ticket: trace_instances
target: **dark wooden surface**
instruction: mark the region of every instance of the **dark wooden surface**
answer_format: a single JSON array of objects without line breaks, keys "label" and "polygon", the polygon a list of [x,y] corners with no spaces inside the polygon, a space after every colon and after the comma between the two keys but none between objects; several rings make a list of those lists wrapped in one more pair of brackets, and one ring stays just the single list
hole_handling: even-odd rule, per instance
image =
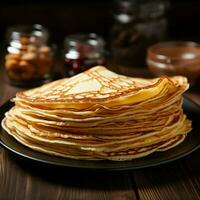
[{"label": "dark wooden surface", "polygon": [[[122,172],[102,172],[81,170],[77,170],[66,168],[58,168],[24,160],[10,153],[2,147],[0,145],[0,200],[59,200],[123,200],[132,200],[136,199],[147,200],[196,200],[200,199],[200,163],[199,150],[184,158],[174,162],[157,167],[153,167],[146,169]],[[16,94],[19,89],[11,86],[4,81],[1,73],[0,78],[0,105],[1,105]],[[190,92],[187,94],[198,103],[200,103],[200,96],[198,93]]]}]

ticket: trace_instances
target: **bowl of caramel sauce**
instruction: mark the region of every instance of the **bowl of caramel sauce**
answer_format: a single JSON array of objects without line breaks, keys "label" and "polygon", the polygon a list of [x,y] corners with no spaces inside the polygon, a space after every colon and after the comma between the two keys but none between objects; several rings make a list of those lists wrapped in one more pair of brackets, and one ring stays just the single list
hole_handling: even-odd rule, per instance
[{"label": "bowl of caramel sauce", "polygon": [[152,73],[156,76],[166,75],[169,76],[181,75],[187,77],[189,82],[192,84],[194,84],[197,78],[200,77],[200,44],[196,43],[197,42],[183,41],[169,41],[167,42],[163,42],[155,44],[149,47],[147,51],[147,58],[146,60],[148,67]]}]

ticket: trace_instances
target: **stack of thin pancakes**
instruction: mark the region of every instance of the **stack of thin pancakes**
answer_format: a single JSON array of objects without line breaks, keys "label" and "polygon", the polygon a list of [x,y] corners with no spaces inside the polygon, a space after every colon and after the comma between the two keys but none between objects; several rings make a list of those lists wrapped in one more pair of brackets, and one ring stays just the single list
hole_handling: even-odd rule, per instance
[{"label": "stack of thin pancakes", "polygon": [[142,157],[157,151],[165,151],[181,143],[191,129],[191,123],[184,114],[182,108],[182,94],[189,86],[185,77],[178,76],[170,78],[164,77],[153,79],[132,78],[116,74],[101,66],[97,66],[89,70],[70,78],[61,79],[44,85],[40,87],[22,92],[18,92],[14,99],[15,105],[6,115],[2,123],[5,130],[12,136],[21,143],[35,150],[53,155],[76,159],[85,159],[90,160],[101,159],[118,160],[116,161],[127,160]]}]

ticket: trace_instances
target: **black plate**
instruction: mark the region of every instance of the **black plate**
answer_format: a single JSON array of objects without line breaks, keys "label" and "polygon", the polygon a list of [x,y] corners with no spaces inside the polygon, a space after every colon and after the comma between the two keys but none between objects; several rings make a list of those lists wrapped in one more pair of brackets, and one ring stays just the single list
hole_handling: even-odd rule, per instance
[{"label": "black plate", "polygon": [[[9,135],[1,127],[0,134],[0,141],[3,146],[7,149],[16,154],[24,158],[27,158],[36,161],[53,165],[77,168],[95,169],[108,170],[123,170],[144,168],[148,167],[155,166],[173,161],[183,157],[191,153],[196,150],[200,147],[200,128],[199,124],[200,114],[200,107],[192,101],[185,98],[183,108],[189,119],[191,119],[193,123],[193,130],[188,135],[183,143],[174,148],[164,152],[157,152],[150,155],[146,157],[137,159],[130,161],[123,161],[119,162],[115,161],[87,161],[67,159],[46,154],[41,153],[30,149],[22,145]],[[3,105],[0,109],[1,114],[0,115],[0,120],[2,120],[5,112],[9,110],[13,105],[13,103],[9,101]]]}]

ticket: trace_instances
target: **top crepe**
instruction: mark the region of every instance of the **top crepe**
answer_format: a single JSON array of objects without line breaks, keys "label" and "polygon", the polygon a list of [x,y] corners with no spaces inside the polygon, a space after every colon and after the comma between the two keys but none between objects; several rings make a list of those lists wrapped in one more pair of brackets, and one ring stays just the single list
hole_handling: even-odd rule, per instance
[{"label": "top crepe", "polygon": [[52,82],[53,83],[46,84],[38,88],[22,92],[17,93],[15,101],[21,101],[28,104],[35,105],[42,105],[47,108],[72,108],[77,109],[86,108],[92,105],[97,104],[104,105],[109,107],[113,107],[132,104],[147,100],[154,97],[159,94],[165,85],[169,84],[169,82],[174,82],[173,84],[179,89],[186,90],[188,86],[186,78],[182,77],[177,77],[173,79],[170,79],[163,77],[155,79],[151,79],[133,78],[125,76],[119,75],[106,69],[106,67],[98,66],[75,76],[71,78],[67,78]]}]

